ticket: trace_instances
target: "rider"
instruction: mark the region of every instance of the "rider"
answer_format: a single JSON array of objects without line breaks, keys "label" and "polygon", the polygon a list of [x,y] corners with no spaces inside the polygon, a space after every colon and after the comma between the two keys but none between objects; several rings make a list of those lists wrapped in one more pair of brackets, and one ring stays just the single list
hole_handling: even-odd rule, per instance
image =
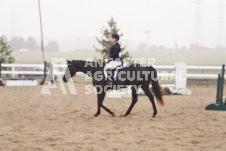
[{"label": "rider", "polygon": [[118,34],[112,34],[112,38],[111,41],[113,44],[113,45],[110,49],[110,54],[104,61],[108,63],[106,66],[106,70],[110,72],[111,74],[112,75],[108,78],[110,78],[108,82],[108,84],[113,85],[114,80],[113,76],[114,78],[114,69],[117,67],[122,65],[121,52],[120,53],[121,49],[120,46],[118,42],[120,38]]}]

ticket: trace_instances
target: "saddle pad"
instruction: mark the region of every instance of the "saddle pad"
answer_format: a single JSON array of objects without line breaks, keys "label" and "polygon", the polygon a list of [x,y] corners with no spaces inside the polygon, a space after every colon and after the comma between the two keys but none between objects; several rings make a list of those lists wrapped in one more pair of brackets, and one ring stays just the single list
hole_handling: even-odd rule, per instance
[{"label": "saddle pad", "polygon": [[[117,76],[118,72],[118,70],[125,68],[124,66],[122,67],[117,67],[114,73],[114,78]],[[109,77],[108,76],[106,69],[106,64],[103,70],[105,77]]]}]

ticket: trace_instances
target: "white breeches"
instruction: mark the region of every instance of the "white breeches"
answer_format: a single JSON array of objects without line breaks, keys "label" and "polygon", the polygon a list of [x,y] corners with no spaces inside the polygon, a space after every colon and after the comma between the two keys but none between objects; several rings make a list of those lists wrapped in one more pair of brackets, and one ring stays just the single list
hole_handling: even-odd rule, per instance
[{"label": "white breeches", "polygon": [[107,64],[106,65],[106,70],[111,69],[116,69],[114,68],[118,67],[122,65],[122,62],[120,61],[112,61]]}]

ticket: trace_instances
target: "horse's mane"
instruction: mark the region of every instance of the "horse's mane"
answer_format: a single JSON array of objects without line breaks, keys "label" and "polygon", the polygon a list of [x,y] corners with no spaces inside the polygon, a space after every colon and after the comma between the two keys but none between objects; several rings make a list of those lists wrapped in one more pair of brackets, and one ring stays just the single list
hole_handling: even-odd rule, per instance
[{"label": "horse's mane", "polygon": [[72,60],[72,64],[74,64],[75,62],[76,66],[81,67],[85,67],[85,65],[90,66],[88,65],[92,65],[92,67],[104,67],[106,63],[104,62],[96,61],[92,61],[78,60]]},{"label": "horse's mane", "polygon": [[[104,62],[96,61],[92,61],[78,60],[72,60],[72,64],[75,63],[76,65],[77,66],[82,68],[85,67],[86,64],[88,68],[89,64],[91,67],[104,67],[106,63]],[[128,66],[126,67],[148,67],[150,66],[145,66],[137,63],[133,63]]]}]

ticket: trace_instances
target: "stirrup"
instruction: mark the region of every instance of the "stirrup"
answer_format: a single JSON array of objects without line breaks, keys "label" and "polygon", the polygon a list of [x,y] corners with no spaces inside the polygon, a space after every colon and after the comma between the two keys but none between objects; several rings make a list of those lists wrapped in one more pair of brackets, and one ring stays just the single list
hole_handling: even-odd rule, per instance
[{"label": "stirrup", "polygon": [[106,82],[108,86],[109,85],[113,85],[114,83],[115,82],[111,80]]}]

